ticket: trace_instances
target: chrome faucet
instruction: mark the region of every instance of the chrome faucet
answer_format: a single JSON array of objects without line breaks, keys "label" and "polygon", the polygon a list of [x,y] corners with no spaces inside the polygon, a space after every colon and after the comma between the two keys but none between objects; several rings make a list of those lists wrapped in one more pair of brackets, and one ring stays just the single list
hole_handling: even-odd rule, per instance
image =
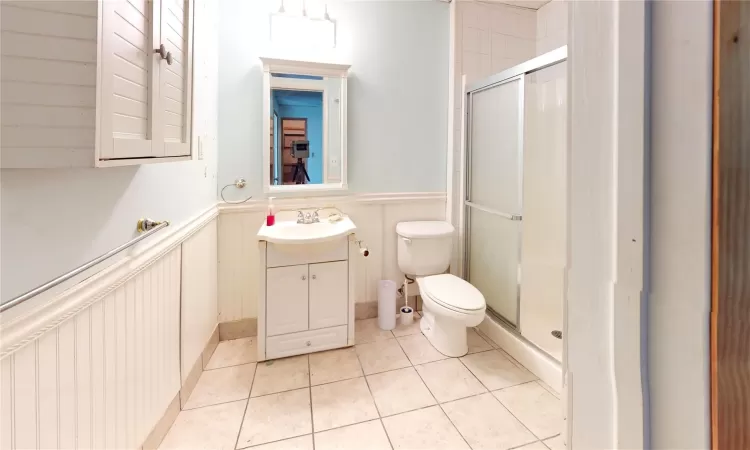
[{"label": "chrome faucet", "polygon": [[297,224],[306,224],[319,223],[319,219],[318,212],[320,210],[316,210],[311,214],[310,212],[304,213],[300,210],[297,215]]}]

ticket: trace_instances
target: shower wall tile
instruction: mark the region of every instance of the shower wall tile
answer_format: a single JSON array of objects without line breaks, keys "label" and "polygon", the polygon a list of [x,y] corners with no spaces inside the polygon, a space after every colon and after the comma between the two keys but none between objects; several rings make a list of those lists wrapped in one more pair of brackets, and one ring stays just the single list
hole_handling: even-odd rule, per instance
[{"label": "shower wall tile", "polygon": [[568,7],[567,0],[553,0],[541,8],[537,11],[536,38],[536,51],[537,55],[545,53],[559,47],[567,44],[568,18]]}]

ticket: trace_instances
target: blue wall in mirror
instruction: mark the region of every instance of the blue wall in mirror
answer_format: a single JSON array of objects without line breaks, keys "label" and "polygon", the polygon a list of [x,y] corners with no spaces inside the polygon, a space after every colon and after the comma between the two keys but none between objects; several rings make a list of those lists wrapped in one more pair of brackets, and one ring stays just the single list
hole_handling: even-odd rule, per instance
[{"label": "blue wall in mirror", "polygon": [[310,143],[310,157],[307,162],[307,171],[310,178],[310,184],[323,184],[323,99],[322,92],[282,90],[272,90],[273,108],[279,108],[275,111],[281,119],[288,118],[302,118],[307,119],[307,138]]}]

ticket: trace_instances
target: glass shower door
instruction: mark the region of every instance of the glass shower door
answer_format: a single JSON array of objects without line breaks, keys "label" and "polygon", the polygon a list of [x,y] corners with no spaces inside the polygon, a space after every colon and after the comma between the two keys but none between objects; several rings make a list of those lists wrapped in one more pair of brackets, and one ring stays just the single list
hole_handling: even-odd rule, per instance
[{"label": "glass shower door", "polygon": [[469,94],[468,102],[469,118],[468,129],[466,193],[466,279],[483,293],[489,309],[513,326],[519,326],[520,257],[522,206],[522,187],[524,84],[524,76],[519,76]]}]

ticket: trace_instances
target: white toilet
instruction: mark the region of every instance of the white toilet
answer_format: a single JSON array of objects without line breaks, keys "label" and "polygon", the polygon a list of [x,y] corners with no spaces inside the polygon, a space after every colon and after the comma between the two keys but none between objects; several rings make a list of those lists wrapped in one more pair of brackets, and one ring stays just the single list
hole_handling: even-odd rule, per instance
[{"label": "white toilet", "polygon": [[446,222],[436,221],[398,222],[396,229],[398,237],[398,260],[400,271],[416,277],[423,303],[423,318],[420,325],[422,331],[434,347],[446,356],[457,357],[465,355],[468,351],[466,328],[479,325],[484,320],[486,305],[484,297],[474,286],[462,279],[453,275],[444,273],[449,267],[452,253],[454,227]]}]

